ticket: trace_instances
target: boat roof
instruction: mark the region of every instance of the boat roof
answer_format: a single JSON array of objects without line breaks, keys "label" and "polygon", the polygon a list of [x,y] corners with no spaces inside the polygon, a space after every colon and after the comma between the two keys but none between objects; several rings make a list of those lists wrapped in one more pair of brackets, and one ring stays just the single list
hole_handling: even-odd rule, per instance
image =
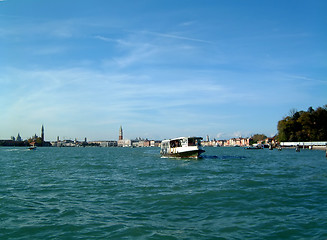
[{"label": "boat roof", "polygon": [[169,139],[162,140],[164,141],[179,140],[187,138],[201,139],[201,140],[204,138],[200,137],[193,136],[191,137],[180,137]]}]

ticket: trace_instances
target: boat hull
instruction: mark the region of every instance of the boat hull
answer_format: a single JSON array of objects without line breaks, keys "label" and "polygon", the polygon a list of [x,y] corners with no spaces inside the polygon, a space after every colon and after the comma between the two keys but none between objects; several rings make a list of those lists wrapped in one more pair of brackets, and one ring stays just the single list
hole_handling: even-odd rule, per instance
[{"label": "boat hull", "polygon": [[203,150],[193,150],[189,151],[173,153],[162,154],[163,157],[180,158],[198,158],[202,157],[200,155],[204,152],[206,151]]}]

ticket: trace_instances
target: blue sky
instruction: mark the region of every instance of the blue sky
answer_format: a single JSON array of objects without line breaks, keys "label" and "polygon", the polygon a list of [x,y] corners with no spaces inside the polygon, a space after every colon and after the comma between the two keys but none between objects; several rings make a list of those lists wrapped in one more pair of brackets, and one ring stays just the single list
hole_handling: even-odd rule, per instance
[{"label": "blue sky", "polygon": [[82,0],[58,0],[54,1],[34,0],[1,0],[0,8],[0,139],[7,139],[20,133],[24,139],[39,133],[44,123],[46,140],[69,139],[109,140],[118,138],[119,125],[123,126],[125,138],[143,137],[157,139],[194,135],[223,139],[260,133],[271,136],[277,133],[277,122],[289,113],[290,109],[306,110],[311,106],[315,108],[327,104],[327,0],[266,1],[256,0],[243,1],[141,0],[137,1],[111,0],[86,1]]}]

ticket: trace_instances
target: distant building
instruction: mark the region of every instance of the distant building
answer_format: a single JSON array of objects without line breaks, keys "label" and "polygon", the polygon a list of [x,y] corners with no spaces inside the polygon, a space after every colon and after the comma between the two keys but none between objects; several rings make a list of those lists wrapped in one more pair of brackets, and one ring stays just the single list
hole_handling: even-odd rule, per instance
[{"label": "distant building", "polygon": [[160,147],[161,141],[155,140],[151,140],[150,142],[150,146],[153,147]]},{"label": "distant building", "polygon": [[228,140],[219,140],[213,139],[215,140],[206,139],[209,140],[211,141],[202,141],[202,145],[205,146],[211,147],[222,146],[249,146],[251,138],[244,138],[241,137],[237,138],[232,138]]},{"label": "distant building", "polygon": [[238,138],[232,138],[226,141],[225,147],[226,146],[249,146],[250,142],[250,138],[244,138],[240,137]]},{"label": "distant building", "polygon": [[266,138],[265,140],[265,144],[273,144],[273,145],[277,144],[275,137],[271,137],[273,138]]},{"label": "distant building", "polygon": [[118,145],[117,141],[107,141],[108,148],[109,147],[117,147]]},{"label": "distant building", "polygon": [[118,147],[131,147],[132,145],[132,141],[127,139],[126,140],[122,139],[120,140],[118,140]]},{"label": "distant building", "polygon": [[117,147],[117,141],[94,141],[92,142],[89,143],[96,145],[94,146],[107,147]]},{"label": "distant building", "polygon": [[19,133],[18,134],[16,140],[17,141],[22,141],[22,139]]},{"label": "distant building", "polygon": [[139,141],[137,140],[132,140],[131,143],[132,147],[139,147]]},{"label": "distant building", "polygon": [[217,144],[220,146],[224,146],[227,145],[227,140],[217,140]]},{"label": "distant building", "polygon": [[150,142],[147,138],[143,143],[143,147],[150,147]]}]

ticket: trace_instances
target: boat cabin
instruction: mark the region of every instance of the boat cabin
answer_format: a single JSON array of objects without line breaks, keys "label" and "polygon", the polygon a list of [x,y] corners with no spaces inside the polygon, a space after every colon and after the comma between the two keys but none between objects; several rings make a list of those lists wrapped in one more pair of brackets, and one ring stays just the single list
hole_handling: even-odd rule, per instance
[{"label": "boat cabin", "polygon": [[161,152],[160,150],[161,155],[168,156],[187,156],[189,155],[197,157],[203,152],[204,152],[201,145],[201,140],[204,138],[198,137],[179,137],[181,138],[176,138],[167,140],[163,140],[161,144]]}]

